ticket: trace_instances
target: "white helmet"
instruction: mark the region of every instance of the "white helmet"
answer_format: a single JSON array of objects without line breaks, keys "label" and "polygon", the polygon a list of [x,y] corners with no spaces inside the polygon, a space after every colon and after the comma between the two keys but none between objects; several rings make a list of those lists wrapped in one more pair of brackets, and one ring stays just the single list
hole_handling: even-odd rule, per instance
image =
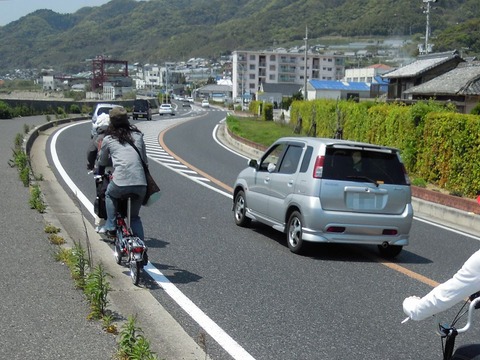
[{"label": "white helmet", "polygon": [[110,124],[110,119],[109,114],[103,113],[97,117],[97,122],[96,120],[95,127],[97,132],[102,132],[106,131],[106,130]]}]

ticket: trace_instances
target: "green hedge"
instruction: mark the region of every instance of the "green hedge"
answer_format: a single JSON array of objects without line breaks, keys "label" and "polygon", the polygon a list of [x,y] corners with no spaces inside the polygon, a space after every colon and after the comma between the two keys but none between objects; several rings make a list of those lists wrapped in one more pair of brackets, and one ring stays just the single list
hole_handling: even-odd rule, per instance
[{"label": "green hedge", "polygon": [[426,181],[456,193],[460,193],[473,198],[480,189],[480,116],[455,113],[453,106],[442,106],[433,101],[419,102],[411,106],[398,103],[362,102],[326,100],[304,101],[293,101],[291,111],[291,125],[297,124],[298,118],[302,117],[302,133],[307,135],[315,123],[316,136],[332,138],[338,127],[343,128],[343,138],[399,148],[402,152],[402,158],[410,175],[421,177]]}]

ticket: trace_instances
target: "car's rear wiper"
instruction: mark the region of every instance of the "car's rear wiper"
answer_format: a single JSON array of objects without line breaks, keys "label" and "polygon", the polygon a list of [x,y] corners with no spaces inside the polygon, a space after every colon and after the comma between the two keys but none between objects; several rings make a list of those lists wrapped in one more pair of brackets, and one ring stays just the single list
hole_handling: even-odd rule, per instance
[{"label": "car's rear wiper", "polygon": [[347,179],[352,180],[361,180],[369,182],[375,184],[378,188],[379,184],[377,181],[370,178],[366,176],[356,175],[352,175],[354,176],[347,176]]}]

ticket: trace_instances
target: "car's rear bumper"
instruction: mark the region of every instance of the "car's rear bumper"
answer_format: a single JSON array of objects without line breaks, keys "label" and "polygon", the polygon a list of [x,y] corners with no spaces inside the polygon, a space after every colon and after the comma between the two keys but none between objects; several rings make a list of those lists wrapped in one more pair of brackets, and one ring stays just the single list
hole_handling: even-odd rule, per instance
[{"label": "car's rear bumper", "polygon": [[405,207],[404,211],[399,214],[383,214],[337,211],[326,211],[321,208],[308,210],[302,209],[302,214],[304,218],[303,239],[308,241],[319,242],[374,244],[380,245],[386,243],[393,245],[407,245],[409,241],[409,234],[413,218],[413,208],[410,202]]}]

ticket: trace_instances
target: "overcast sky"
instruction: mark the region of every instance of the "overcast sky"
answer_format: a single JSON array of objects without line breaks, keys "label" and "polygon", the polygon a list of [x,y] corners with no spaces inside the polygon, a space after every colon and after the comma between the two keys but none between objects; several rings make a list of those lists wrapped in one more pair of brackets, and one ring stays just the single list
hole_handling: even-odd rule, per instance
[{"label": "overcast sky", "polygon": [[87,7],[99,6],[108,2],[111,0],[0,0],[0,26],[3,26],[39,9],[49,9],[61,14],[72,13],[83,7]]}]

